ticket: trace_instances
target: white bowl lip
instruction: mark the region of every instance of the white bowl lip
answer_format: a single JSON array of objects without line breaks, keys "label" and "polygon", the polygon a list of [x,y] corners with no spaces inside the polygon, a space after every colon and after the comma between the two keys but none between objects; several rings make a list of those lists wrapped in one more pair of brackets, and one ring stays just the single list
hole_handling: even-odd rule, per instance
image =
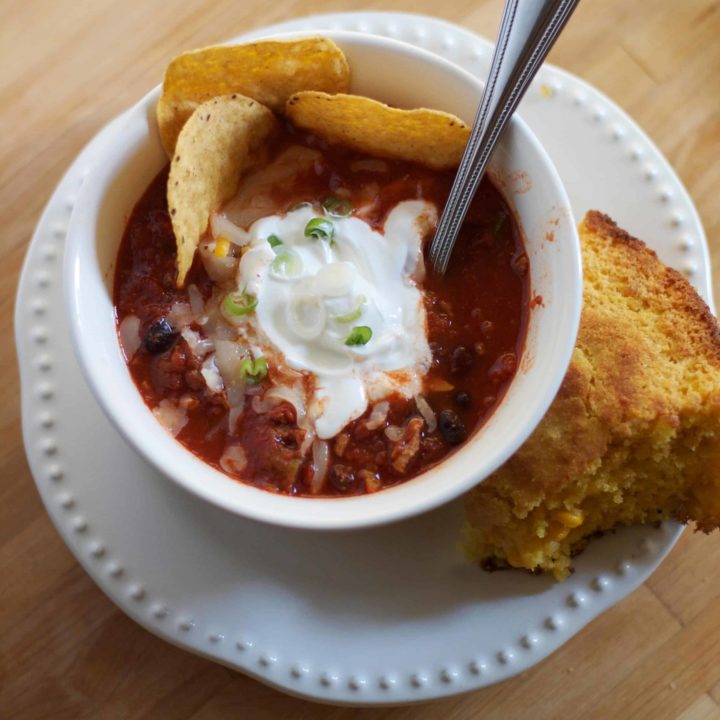
[{"label": "white bowl lip", "polygon": [[[534,134],[519,116],[515,115],[511,121],[538,155],[560,201],[556,208],[567,220],[567,230],[574,241],[565,245],[575,280],[564,297],[567,311],[566,342],[552,378],[545,382],[544,392],[536,396],[533,412],[527,414],[513,438],[482,471],[482,476],[470,474],[460,480],[438,488],[439,483],[426,483],[426,492],[409,503],[397,503],[388,507],[372,507],[373,498],[396,495],[437,471],[444,461],[408,481],[390,487],[375,495],[356,496],[349,498],[300,498],[274,494],[231,479],[203,461],[162,429],[137,391],[135,400],[139,410],[144,410],[171,445],[174,461],[170,467],[151,444],[152,439],[140,433],[130,419],[121,418],[115,410],[103,381],[107,367],[99,364],[91,343],[81,332],[80,319],[83,313],[80,290],[81,245],[74,231],[96,215],[77,212],[91,183],[84,183],[68,230],[63,269],[64,298],[73,348],[84,376],[102,409],[120,434],[163,475],[195,495],[216,506],[245,518],[291,528],[310,530],[352,530],[395,522],[431,510],[456,498],[486,478],[512,455],[527,438],[548,409],[558,390],[570,361],[580,320],[582,297],[582,265],[579,241],[570,203],[563,184],[551,160]],[[316,36],[328,37],[340,42],[345,39],[378,48],[399,50],[422,61],[438,65],[480,88],[481,81],[463,69],[437,55],[398,40],[351,31],[331,30],[303,30],[268,35],[251,41]],[[198,482],[194,469],[226,478],[232,484],[233,492],[229,494]],[[137,114],[146,116],[153,106],[161,90],[159,84],[124,114],[128,119]],[[479,429],[454,455],[467,450],[483,429]],[[98,170],[97,162],[88,172],[88,179]],[[260,496],[275,502],[253,502]],[[343,506],[349,509],[352,504],[352,512],[339,512]],[[330,507],[330,512],[317,512]],[[129,376],[127,365],[122,363]]]}]

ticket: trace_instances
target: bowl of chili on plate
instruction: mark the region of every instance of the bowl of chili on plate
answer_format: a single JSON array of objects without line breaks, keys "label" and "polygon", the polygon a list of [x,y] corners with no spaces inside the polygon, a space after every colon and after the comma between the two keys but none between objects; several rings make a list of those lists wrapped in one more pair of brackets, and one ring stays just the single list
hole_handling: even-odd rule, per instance
[{"label": "bowl of chili on plate", "polygon": [[[177,285],[176,241],[167,193],[168,164],[153,114],[160,92],[154,90],[127,113],[124,124],[97,157],[81,191],[68,234],[64,275],[67,311],[79,364],[99,403],[126,439],[164,474],[197,495],[236,514],[281,525],[322,529],[352,528],[388,522],[431,509],[464,493],[503,463],[531,433],[553,399],[571,357],[579,320],[582,284],[579,242],[567,196],[549,157],[520,117],[514,117],[472,204],[445,276],[435,276],[424,264],[424,253],[452,183],[455,170],[371,154],[351,143],[334,142],[281,117],[260,163],[247,173],[234,197],[213,211],[183,285]],[[394,40],[346,32],[326,32],[346,55],[351,71],[349,92],[402,108],[436,108],[471,122],[481,91],[480,81],[439,57]]]}]

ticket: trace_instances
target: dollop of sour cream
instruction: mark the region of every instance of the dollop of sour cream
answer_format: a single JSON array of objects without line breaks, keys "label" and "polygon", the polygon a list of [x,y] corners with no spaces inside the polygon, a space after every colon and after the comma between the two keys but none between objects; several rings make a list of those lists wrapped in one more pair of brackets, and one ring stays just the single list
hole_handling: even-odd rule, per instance
[{"label": "dollop of sour cream", "polygon": [[397,392],[408,397],[418,394],[431,362],[423,297],[416,281],[422,277],[422,240],[425,232],[438,221],[435,205],[422,201],[402,201],[389,213],[381,233],[358,217],[324,218],[332,223],[333,239],[306,237],[305,228],[319,213],[311,206],[302,206],[284,215],[269,216],[256,221],[248,230],[249,243],[238,267],[237,288],[257,296],[255,319],[259,332],[283,355],[288,366],[315,375],[313,396],[308,399],[308,414],[320,439],[331,438],[366,411],[369,403]]}]

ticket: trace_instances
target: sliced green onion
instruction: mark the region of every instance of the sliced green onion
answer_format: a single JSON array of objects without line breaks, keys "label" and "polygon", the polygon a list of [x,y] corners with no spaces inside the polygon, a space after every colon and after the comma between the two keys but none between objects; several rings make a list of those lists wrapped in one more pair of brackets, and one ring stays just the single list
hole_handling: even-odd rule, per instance
[{"label": "sliced green onion", "polygon": [[282,247],[276,251],[276,256],[270,266],[272,275],[280,279],[291,279],[299,277],[302,273],[303,269],[303,265],[302,260],[298,254],[289,248]]},{"label": "sliced green onion", "polygon": [[306,201],[301,201],[303,202],[299,202],[291,207],[289,211],[293,211],[306,207],[311,207],[311,203]]},{"label": "sliced green onion", "polygon": [[263,355],[254,360],[251,358],[245,358],[240,362],[239,372],[241,379],[253,384],[259,383],[268,375],[268,366],[267,361]]},{"label": "sliced green onion", "polygon": [[271,247],[274,248],[278,246],[278,245],[282,245],[282,240],[272,233],[270,236],[268,236],[267,240]]},{"label": "sliced green onion", "polygon": [[359,318],[362,314],[364,305],[367,303],[367,299],[363,294],[358,297],[358,303],[355,309],[345,314],[336,316],[333,319],[338,322],[343,323],[348,323],[353,322]]},{"label": "sliced green onion", "polygon": [[372,337],[372,331],[370,327],[366,326],[355,326],[344,342],[346,346],[357,346],[366,345]]},{"label": "sliced green onion", "polygon": [[352,211],[352,205],[348,200],[332,195],[327,195],[322,201],[322,206],[324,210],[330,217],[339,218],[343,218],[349,216]]},{"label": "sliced green onion", "polygon": [[325,218],[317,217],[310,220],[307,224],[304,231],[305,237],[311,238],[317,240],[324,240],[333,245],[334,239],[334,227],[333,223]]},{"label": "sliced green onion", "polygon": [[257,297],[253,294],[244,291],[240,292],[235,291],[228,294],[223,301],[222,308],[225,315],[231,319],[235,319],[249,314],[253,312],[258,303]]}]

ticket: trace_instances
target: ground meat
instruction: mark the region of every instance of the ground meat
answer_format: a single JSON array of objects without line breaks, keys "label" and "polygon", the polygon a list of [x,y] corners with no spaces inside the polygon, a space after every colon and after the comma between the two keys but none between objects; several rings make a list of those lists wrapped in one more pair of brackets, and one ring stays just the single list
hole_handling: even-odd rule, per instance
[{"label": "ground meat", "polygon": [[364,485],[365,492],[370,493],[375,492],[381,489],[382,485],[381,479],[377,473],[365,469],[358,472],[358,479]]},{"label": "ground meat", "polygon": [[187,370],[194,370],[191,358],[185,351],[185,344],[182,340],[167,354],[159,355],[152,359],[151,368],[152,388],[160,394],[167,390],[179,390],[185,387],[184,376]]},{"label": "ground meat", "polygon": [[286,425],[291,426],[295,425],[295,412],[292,406],[289,403],[285,402],[268,411],[268,418],[271,424],[275,426]]},{"label": "ground meat", "polygon": [[180,407],[181,407],[187,410],[192,410],[198,407],[200,401],[195,397],[189,395],[185,395],[180,398],[178,403]]},{"label": "ground meat", "polygon": [[413,417],[409,421],[406,427],[403,437],[393,445],[391,452],[391,464],[393,469],[400,474],[405,474],[410,464],[417,454],[420,448],[421,432],[424,425],[424,420],[419,417]]},{"label": "ground meat", "polygon": [[347,492],[355,488],[356,482],[355,474],[353,473],[352,469],[347,466],[340,464],[334,464],[329,471],[329,481],[335,488],[341,492]]},{"label": "ground meat", "polygon": [[304,438],[305,432],[299,428],[284,426],[280,426],[275,430],[274,435],[275,440],[290,450],[297,450],[300,446]]},{"label": "ground meat", "polygon": [[338,457],[342,457],[350,439],[349,435],[346,433],[340,433],[335,440],[334,451]]},{"label": "ground meat", "polygon": [[205,380],[200,371],[195,369],[186,372],[184,376],[185,382],[191,390],[200,390],[204,389],[206,385]]}]

